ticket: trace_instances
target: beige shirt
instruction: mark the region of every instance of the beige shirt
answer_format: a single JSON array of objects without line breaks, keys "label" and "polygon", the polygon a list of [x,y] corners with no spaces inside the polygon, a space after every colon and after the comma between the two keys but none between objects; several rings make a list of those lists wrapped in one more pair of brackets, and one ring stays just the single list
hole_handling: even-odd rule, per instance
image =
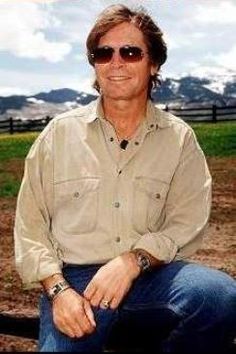
[{"label": "beige shirt", "polygon": [[204,155],[190,126],[182,120],[157,108],[149,100],[146,116],[125,150],[121,149],[113,126],[103,116],[99,98],[87,106],[75,109],[59,115],[53,119],[35,141],[26,158],[24,176],[18,197],[14,232],[16,267],[26,287],[34,287],[41,280],[61,270],[62,262],[81,264],[102,264],[128,250],[140,248],[166,263],[192,255],[200,246],[203,234],[208,222],[211,206],[211,189],[212,181]]}]

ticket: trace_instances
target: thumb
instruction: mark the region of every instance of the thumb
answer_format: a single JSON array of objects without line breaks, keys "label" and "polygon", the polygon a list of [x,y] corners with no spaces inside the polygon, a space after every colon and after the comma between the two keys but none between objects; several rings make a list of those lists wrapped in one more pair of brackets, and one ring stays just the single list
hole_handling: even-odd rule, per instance
[{"label": "thumb", "polygon": [[93,326],[96,327],[96,323],[95,320],[94,315],[89,302],[85,299],[84,302],[84,309],[87,316]]}]

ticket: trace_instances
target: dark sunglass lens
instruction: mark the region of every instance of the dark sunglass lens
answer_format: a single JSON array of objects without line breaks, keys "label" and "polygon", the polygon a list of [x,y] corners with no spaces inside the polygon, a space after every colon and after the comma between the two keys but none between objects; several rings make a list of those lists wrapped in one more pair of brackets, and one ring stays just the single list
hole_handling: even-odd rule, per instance
[{"label": "dark sunglass lens", "polygon": [[142,59],[143,55],[142,49],[138,47],[132,46],[125,46],[120,48],[120,54],[123,60],[124,60],[127,62],[134,62],[139,61]]},{"label": "dark sunglass lens", "polygon": [[100,47],[102,48],[97,48],[94,52],[92,56],[95,63],[100,64],[108,63],[111,59],[113,54],[113,48],[109,47]]}]

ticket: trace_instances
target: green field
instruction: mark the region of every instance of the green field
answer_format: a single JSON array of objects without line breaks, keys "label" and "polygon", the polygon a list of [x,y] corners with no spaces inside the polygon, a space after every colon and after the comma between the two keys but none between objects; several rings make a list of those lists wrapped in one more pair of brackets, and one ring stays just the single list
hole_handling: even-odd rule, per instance
[{"label": "green field", "polygon": [[[35,139],[38,135],[37,133],[22,133],[20,134],[8,135],[4,134],[0,135],[0,197],[13,197],[17,195],[21,181],[24,159],[30,147]],[[236,156],[236,122],[222,122],[217,124],[209,123],[197,123],[191,124],[195,132],[199,142],[206,156],[216,156],[221,157]]]}]

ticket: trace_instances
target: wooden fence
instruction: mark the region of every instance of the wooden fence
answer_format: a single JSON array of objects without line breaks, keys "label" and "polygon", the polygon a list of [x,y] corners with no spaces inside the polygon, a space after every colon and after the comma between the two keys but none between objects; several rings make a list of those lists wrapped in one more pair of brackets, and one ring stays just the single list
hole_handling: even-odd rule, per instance
[{"label": "wooden fence", "polygon": [[227,106],[219,107],[215,105],[213,105],[207,108],[208,107],[190,108],[172,108],[167,105],[166,105],[164,109],[165,111],[169,111],[175,115],[182,118],[183,120],[191,122],[211,122],[216,123],[220,121],[223,121],[236,120],[236,106]]},{"label": "wooden fence", "polygon": [[[168,111],[188,122],[211,122],[216,123],[222,121],[229,121],[236,120],[236,106],[228,106],[220,107],[213,105],[207,108],[206,107],[196,108],[173,108],[166,105],[163,110]],[[53,117],[47,116],[45,118],[39,119],[28,119],[30,120],[22,119],[13,119],[12,117],[6,120],[0,120],[0,133],[8,133],[12,134],[18,132],[41,131],[48,123]]]}]

